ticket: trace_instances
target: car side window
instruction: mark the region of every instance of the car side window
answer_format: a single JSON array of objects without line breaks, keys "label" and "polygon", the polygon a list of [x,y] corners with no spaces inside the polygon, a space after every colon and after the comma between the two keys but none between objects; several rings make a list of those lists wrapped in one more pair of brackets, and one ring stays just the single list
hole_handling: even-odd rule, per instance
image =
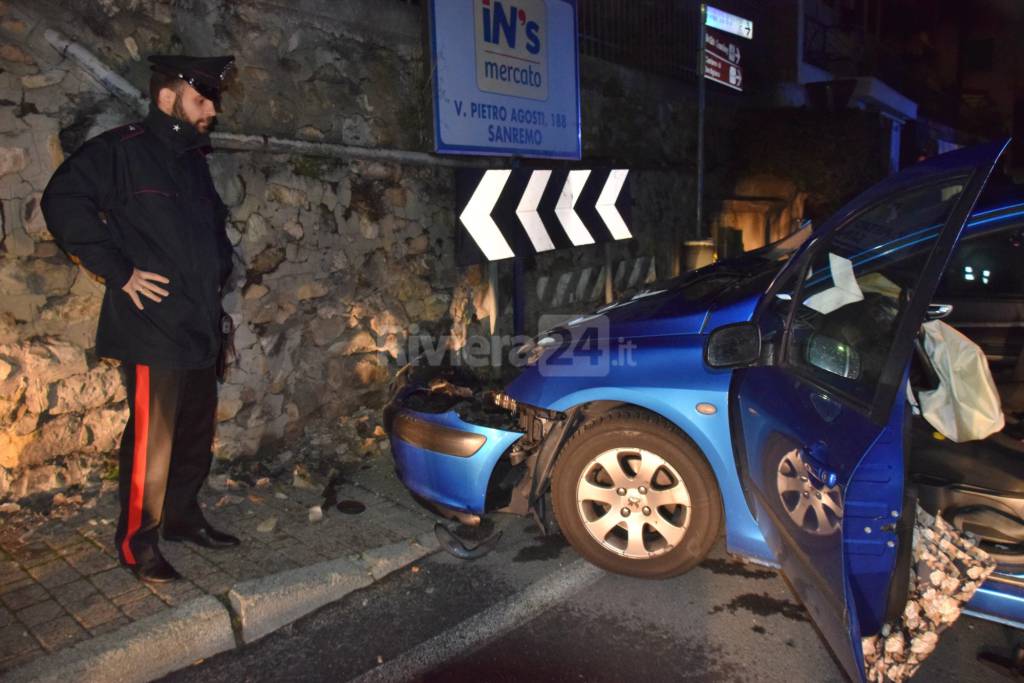
[{"label": "car side window", "polygon": [[921,269],[906,269],[909,259],[930,251],[964,187],[963,178],[898,194],[863,212],[835,230],[807,254],[803,281],[790,325],[785,356],[787,363],[840,393],[869,405],[892,347],[899,319]]},{"label": "car side window", "polygon": [[944,298],[1024,298],[1024,269],[1021,265],[1024,254],[1022,243],[1024,228],[1018,225],[1001,231],[963,240],[953,254],[937,291],[936,300],[940,301]]}]

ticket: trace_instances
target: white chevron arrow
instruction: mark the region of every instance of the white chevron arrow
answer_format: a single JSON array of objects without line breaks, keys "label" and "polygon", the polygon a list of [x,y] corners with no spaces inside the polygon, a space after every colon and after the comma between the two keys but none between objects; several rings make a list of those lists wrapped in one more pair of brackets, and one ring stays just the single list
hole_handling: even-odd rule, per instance
[{"label": "white chevron arrow", "polygon": [[511,173],[511,170],[487,170],[459,218],[487,259],[491,261],[514,257],[514,253],[492,217],[491,213]]},{"label": "white chevron arrow", "polygon": [[590,174],[591,170],[571,170],[569,174],[555,208],[555,212],[573,245],[577,246],[596,243],[594,239],[585,226],[582,220],[574,209],[575,205]]},{"label": "white chevron arrow", "polygon": [[517,215],[525,230],[536,252],[541,252],[556,249],[537,210],[543,194],[552,172],[548,170],[537,170],[532,172],[530,179],[516,210]]},{"label": "white chevron arrow", "polygon": [[625,169],[614,169],[610,173],[597,202],[595,208],[604,221],[615,240],[628,239],[633,236],[615,205],[629,171]]}]

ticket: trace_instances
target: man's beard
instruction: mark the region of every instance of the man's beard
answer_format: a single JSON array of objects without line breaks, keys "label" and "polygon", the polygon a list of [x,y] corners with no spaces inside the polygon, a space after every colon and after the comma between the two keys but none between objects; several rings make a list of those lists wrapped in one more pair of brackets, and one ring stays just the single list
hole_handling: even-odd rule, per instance
[{"label": "man's beard", "polygon": [[202,118],[198,118],[194,120],[189,118],[181,103],[181,99],[177,97],[172,108],[172,116],[188,123],[194,127],[199,133],[207,133],[213,124],[215,117]]}]

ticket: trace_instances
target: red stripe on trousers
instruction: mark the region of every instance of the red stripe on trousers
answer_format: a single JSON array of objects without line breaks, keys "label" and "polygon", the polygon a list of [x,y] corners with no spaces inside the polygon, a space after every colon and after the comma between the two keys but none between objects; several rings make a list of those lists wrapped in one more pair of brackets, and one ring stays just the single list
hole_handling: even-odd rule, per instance
[{"label": "red stripe on trousers", "polygon": [[150,386],[149,367],[144,365],[136,365],[136,376],[134,438],[133,462],[129,498],[129,506],[127,532],[122,543],[122,553],[127,563],[133,565],[137,563],[130,547],[130,541],[141,526],[144,491],[146,479],[146,465],[149,424]]}]

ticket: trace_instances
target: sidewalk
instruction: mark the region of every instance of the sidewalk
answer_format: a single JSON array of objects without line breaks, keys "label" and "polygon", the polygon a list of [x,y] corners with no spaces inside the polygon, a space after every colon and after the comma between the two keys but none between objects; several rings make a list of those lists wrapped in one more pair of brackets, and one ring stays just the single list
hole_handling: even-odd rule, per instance
[{"label": "sidewalk", "polygon": [[[255,639],[434,550],[433,519],[417,507],[394,477],[390,455],[385,452],[367,461],[336,488],[337,500],[357,500],[367,507],[359,514],[345,514],[333,507],[324,507],[322,521],[311,521],[310,508],[322,504],[322,485],[294,485],[264,479],[251,486],[213,476],[199,497],[210,521],[243,539],[239,549],[212,551],[189,544],[161,543],[161,549],[186,580],[160,585],[145,585],[117,563],[113,540],[117,511],[116,483],[106,482],[82,493],[82,500],[54,506],[48,515],[29,511],[4,514],[0,526],[0,676],[28,680],[48,677],[48,662],[68,673],[69,662],[99,657],[128,666],[127,654],[148,631],[166,630],[180,616],[196,621],[190,610],[225,612],[231,620],[214,613],[226,645],[203,656]],[[112,680],[140,680],[123,669],[109,672]],[[156,635],[152,647],[167,647]]]}]

